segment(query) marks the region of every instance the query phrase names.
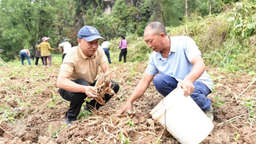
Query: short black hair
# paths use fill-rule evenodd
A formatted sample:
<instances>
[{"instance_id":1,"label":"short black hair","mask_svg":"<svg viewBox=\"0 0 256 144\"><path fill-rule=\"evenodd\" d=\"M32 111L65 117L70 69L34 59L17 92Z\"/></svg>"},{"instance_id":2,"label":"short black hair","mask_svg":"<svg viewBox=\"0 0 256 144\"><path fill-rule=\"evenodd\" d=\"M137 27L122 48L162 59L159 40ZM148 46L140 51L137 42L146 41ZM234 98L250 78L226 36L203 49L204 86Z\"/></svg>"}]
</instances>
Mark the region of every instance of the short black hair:
<instances>
[{"instance_id":1,"label":"short black hair","mask_svg":"<svg viewBox=\"0 0 256 144\"><path fill-rule=\"evenodd\" d=\"M125 39L125 38L122 34L120 37L124 39Z\"/></svg>"},{"instance_id":2,"label":"short black hair","mask_svg":"<svg viewBox=\"0 0 256 144\"><path fill-rule=\"evenodd\" d=\"M148 26L149 27L157 33L164 33L166 36L167 34L165 27L161 22L155 21L156 22L152 22L148 24L145 28L145 30Z\"/></svg>"}]
</instances>

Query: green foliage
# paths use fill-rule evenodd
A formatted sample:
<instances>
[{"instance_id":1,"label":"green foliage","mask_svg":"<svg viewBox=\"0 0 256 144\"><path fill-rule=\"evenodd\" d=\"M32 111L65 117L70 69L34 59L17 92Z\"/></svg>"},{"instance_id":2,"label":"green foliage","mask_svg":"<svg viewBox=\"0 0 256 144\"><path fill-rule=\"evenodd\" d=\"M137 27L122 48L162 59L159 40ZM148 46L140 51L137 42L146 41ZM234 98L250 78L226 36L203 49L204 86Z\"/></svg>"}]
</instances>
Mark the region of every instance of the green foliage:
<instances>
[{"instance_id":1,"label":"green foliage","mask_svg":"<svg viewBox=\"0 0 256 144\"><path fill-rule=\"evenodd\" d=\"M67 126L65 125L63 125L60 127L55 131L53 129L52 125L49 125L48 127L48 131L50 134L52 138L57 138L60 131L62 129Z\"/></svg>"},{"instance_id":2,"label":"green foliage","mask_svg":"<svg viewBox=\"0 0 256 144\"><path fill-rule=\"evenodd\" d=\"M215 96L216 103L213 103L214 106L218 106L218 107L223 105L224 103L225 105L225 102L220 100L219 97L220 96Z\"/></svg>"},{"instance_id":3,"label":"green foliage","mask_svg":"<svg viewBox=\"0 0 256 144\"><path fill-rule=\"evenodd\" d=\"M128 50L127 57L127 61L131 62L135 62L146 61L148 60L149 56L152 51L147 45L142 37L138 37L137 35L128 35L126 38L128 45L127 44ZM112 43L112 47L110 51L111 58L113 62L118 62L118 59L120 51L121 50L117 48L118 44L119 46L120 38L118 39L114 39L110 41Z\"/></svg>"},{"instance_id":4,"label":"green foliage","mask_svg":"<svg viewBox=\"0 0 256 144\"><path fill-rule=\"evenodd\" d=\"M255 28L256 12L255 8L253 8L249 3L245 3L239 2L241 3L236 3L230 14L228 21L233 22L233 24L231 32L231 36L238 38L235 36L239 35L240 37L239 39L241 40L245 38L249 39L248 38L248 36L249 36L255 32L254 28Z\"/></svg>"},{"instance_id":5,"label":"green foliage","mask_svg":"<svg viewBox=\"0 0 256 144\"><path fill-rule=\"evenodd\" d=\"M139 10L138 8L132 5L126 5L128 4L124 1L126 0L117 0L114 5L112 11L111 15L118 19L118 24L116 28L118 31L117 35L124 35L128 32L129 33L134 33L135 31L136 22L136 18L138 14Z\"/></svg>"},{"instance_id":6,"label":"green foliage","mask_svg":"<svg viewBox=\"0 0 256 144\"><path fill-rule=\"evenodd\" d=\"M119 134L118 138L121 142L121 144L129 144L131 142L130 139L131 138L126 138L122 133L120 134Z\"/></svg>"},{"instance_id":7,"label":"green foliage","mask_svg":"<svg viewBox=\"0 0 256 144\"><path fill-rule=\"evenodd\" d=\"M235 2L237 2L240 0L211 0L212 2L212 14L218 14L222 12L230 5ZM205 16L209 15L210 11L210 7L209 9L210 4L210 0L199 0L201 1L197 1L197 6L199 7L195 9L197 9L197 12L199 12L201 16Z\"/></svg>"},{"instance_id":8,"label":"green foliage","mask_svg":"<svg viewBox=\"0 0 256 144\"><path fill-rule=\"evenodd\" d=\"M98 16L102 15L103 3L99 1L101 0L96 0L97 5L96 12L96 16Z\"/></svg>"},{"instance_id":9,"label":"green foliage","mask_svg":"<svg viewBox=\"0 0 256 144\"><path fill-rule=\"evenodd\" d=\"M254 114L255 106L255 101L251 100L250 101L245 103L245 106L248 107L249 111L249 114L250 118L256 118Z\"/></svg>"},{"instance_id":10,"label":"green foliage","mask_svg":"<svg viewBox=\"0 0 256 144\"><path fill-rule=\"evenodd\" d=\"M236 142L238 140L240 136L239 132L235 132L235 138L233 138Z\"/></svg>"},{"instance_id":11,"label":"green foliage","mask_svg":"<svg viewBox=\"0 0 256 144\"><path fill-rule=\"evenodd\" d=\"M185 0L181 1L165 0L161 0L162 2L162 8L164 12L165 24L167 26L179 26L177 25L181 24L183 18L185 13Z\"/></svg>"},{"instance_id":12,"label":"green foliage","mask_svg":"<svg viewBox=\"0 0 256 144\"><path fill-rule=\"evenodd\" d=\"M87 110L83 111L80 111L79 115L77 117L78 120L82 118L86 118L86 117L94 115L89 111Z\"/></svg>"},{"instance_id":13,"label":"green foliage","mask_svg":"<svg viewBox=\"0 0 256 144\"><path fill-rule=\"evenodd\" d=\"M150 10L150 6L149 4L145 2L145 4L144 2L140 8L140 16L138 16L142 19L138 20L135 21L139 21L136 26L137 28L136 32L139 36L143 36L144 32L144 28L146 27L147 23L149 20L151 16L151 15L153 12L154 11Z\"/></svg>"},{"instance_id":14,"label":"green foliage","mask_svg":"<svg viewBox=\"0 0 256 144\"><path fill-rule=\"evenodd\" d=\"M255 112L255 100L250 100L246 102L245 105L248 109L249 117L247 121L250 125L251 128L253 126L256 119Z\"/></svg>"},{"instance_id":15,"label":"green foliage","mask_svg":"<svg viewBox=\"0 0 256 144\"><path fill-rule=\"evenodd\" d=\"M57 106L53 99L51 97L49 104L48 102L47 107L54 108L58 107Z\"/></svg>"},{"instance_id":16,"label":"green foliage","mask_svg":"<svg viewBox=\"0 0 256 144\"><path fill-rule=\"evenodd\" d=\"M226 72L235 72L241 70L245 70L248 72L255 71L256 67L254 66L256 58L255 57L256 52L255 45L256 41L255 30L255 15L256 10L250 2L245 1L242 3L235 3L232 7L227 10L230 13L224 13L216 16L214 15L203 18L197 14L193 14L195 16L185 19L185 24L178 27L168 27L167 32L171 35L187 35L193 38L196 42L198 46L202 53L204 59L207 64L208 65L224 67Z\"/></svg>"},{"instance_id":17,"label":"green foliage","mask_svg":"<svg viewBox=\"0 0 256 144\"><path fill-rule=\"evenodd\" d=\"M134 127L134 124L132 120L130 119L129 119L126 124L127 125L131 126L129 127Z\"/></svg>"},{"instance_id":18,"label":"green foliage","mask_svg":"<svg viewBox=\"0 0 256 144\"><path fill-rule=\"evenodd\" d=\"M51 21L54 24L53 31L49 33L53 35L53 36L50 41L53 41L53 47L57 47L56 45L61 42L64 41L65 38L69 38L72 45L77 45L77 32L78 30L75 26L74 28L75 23L75 19L76 11L75 2L72 0L68 2L64 2L63 0L60 0L60 2L56 3L57 7L61 8L55 13L57 14L55 19ZM72 31L71 29L72 27Z\"/></svg>"},{"instance_id":19,"label":"green foliage","mask_svg":"<svg viewBox=\"0 0 256 144\"><path fill-rule=\"evenodd\" d=\"M12 123L16 123L15 120L15 118L19 115L11 110L9 110L8 106L6 104L2 104L4 105L0 106L0 111L4 112L0 115L0 118L3 120L5 120Z\"/></svg>"},{"instance_id":20,"label":"green foliage","mask_svg":"<svg viewBox=\"0 0 256 144\"><path fill-rule=\"evenodd\" d=\"M18 1L14 0L2 0L0 7L0 21L1 21L0 25L1 29L0 28L1 40L0 47L4 50L3 55L4 55L3 59L7 61L13 59L18 55L20 50L24 48L30 48L34 46L37 40L42 38L44 36L50 36L54 43L55 38L55 34L51 32L53 32L54 23L53 22L57 16L57 11L61 6L63 10L63 5L56 5L59 4L65 4L65 0L52 0L54 1L44 0L41 1L37 0L33 1L21 0ZM62 11L69 11L67 9Z\"/></svg>"},{"instance_id":21,"label":"green foliage","mask_svg":"<svg viewBox=\"0 0 256 144\"><path fill-rule=\"evenodd\" d=\"M0 44L0 48L5 51L0 55L3 60L7 61L18 58L19 51L23 48L30 48L34 46L36 41L44 36L51 36L50 43L52 47L56 47L65 38L70 38L73 45L77 45L76 39L78 30L84 25L92 25L98 29L102 36L114 43L111 49L113 57L118 57L119 49L115 49L119 43L119 38L114 38L124 34L127 38L128 44L128 61L147 61L151 50L147 46L143 39L137 36L143 36L145 26L152 21L164 21L167 27L167 30L170 35L187 35L192 37L196 42L200 49L207 64L224 67L230 71L235 71L246 68L248 72L256 69L248 64L255 65L256 60L255 56L256 52L255 41L256 43L255 31L256 5L254 1L248 0L243 0L239 3L238 0L212 0L212 11L213 15L209 16L209 0L188 0L188 17L184 17L185 11L185 1L171 0L162 0L158 1L152 0L143 0L137 1L117 0L112 5L112 14L104 14L103 12L109 2L101 0L73 0L69 1L65 0L34 0L33 2L24 0L2 0L0 3L0 19L2 23L0 25L0 37L2 41ZM225 9L225 13L217 15Z\"/></svg>"},{"instance_id":22,"label":"green foliage","mask_svg":"<svg viewBox=\"0 0 256 144\"><path fill-rule=\"evenodd\" d=\"M255 71L251 71L247 74L250 76L254 76L255 77L256 76L256 72Z\"/></svg>"}]
</instances>

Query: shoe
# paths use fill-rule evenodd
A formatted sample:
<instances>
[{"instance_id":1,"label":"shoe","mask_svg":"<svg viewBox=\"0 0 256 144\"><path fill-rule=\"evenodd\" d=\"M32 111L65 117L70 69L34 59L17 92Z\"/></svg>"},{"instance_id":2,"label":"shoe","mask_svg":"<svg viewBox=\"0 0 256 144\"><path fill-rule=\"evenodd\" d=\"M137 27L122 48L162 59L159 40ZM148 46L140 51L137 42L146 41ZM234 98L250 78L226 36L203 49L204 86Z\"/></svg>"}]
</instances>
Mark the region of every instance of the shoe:
<instances>
[{"instance_id":1,"label":"shoe","mask_svg":"<svg viewBox=\"0 0 256 144\"><path fill-rule=\"evenodd\" d=\"M85 105L83 111L87 111L92 112L94 110L91 108L88 107L90 106Z\"/></svg>"},{"instance_id":2,"label":"shoe","mask_svg":"<svg viewBox=\"0 0 256 144\"><path fill-rule=\"evenodd\" d=\"M85 110L89 111L90 111L90 110L86 104L83 109L83 111L87 111Z\"/></svg>"},{"instance_id":3,"label":"shoe","mask_svg":"<svg viewBox=\"0 0 256 144\"><path fill-rule=\"evenodd\" d=\"M65 119L65 123L63 124L72 125L72 121L66 117Z\"/></svg>"},{"instance_id":4,"label":"shoe","mask_svg":"<svg viewBox=\"0 0 256 144\"><path fill-rule=\"evenodd\" d=\"M87 111L86 110L90 112L91 112L95 109L91 106L89 106L85 105L83 109L83 111Z\"/></svg>"},{"instance_id":5,"label":"shoe","mask_svg":"<svg viewBox=\"0 0 256 144\"><path fill-rule=\"evenodd\" d=\"M208 110L204 111L204 112L211 121L213 121L214 117L213 112L213 107L211 105L210 110Z\"/></svg>"}]
</instances>

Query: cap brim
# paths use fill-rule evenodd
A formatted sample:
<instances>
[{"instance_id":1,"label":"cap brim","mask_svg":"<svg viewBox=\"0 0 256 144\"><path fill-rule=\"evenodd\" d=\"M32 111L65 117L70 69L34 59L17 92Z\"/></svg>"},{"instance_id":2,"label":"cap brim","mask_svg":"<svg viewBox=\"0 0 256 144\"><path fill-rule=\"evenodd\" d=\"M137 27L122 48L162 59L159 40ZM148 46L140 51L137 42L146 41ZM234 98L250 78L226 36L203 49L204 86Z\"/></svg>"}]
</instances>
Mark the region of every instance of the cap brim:
<instances>
[{"instance_id":1,"label":"cap brim","mask_svg":"<svg viewBox=\"0 0 256 144\"><path fill-rule=\"evenodd\" d=\"M102 39L104 38L98 35L93 35L95 36L83 37L87 42L88 40L88 42L98 39Z\"/></svg>"}]
</instances>

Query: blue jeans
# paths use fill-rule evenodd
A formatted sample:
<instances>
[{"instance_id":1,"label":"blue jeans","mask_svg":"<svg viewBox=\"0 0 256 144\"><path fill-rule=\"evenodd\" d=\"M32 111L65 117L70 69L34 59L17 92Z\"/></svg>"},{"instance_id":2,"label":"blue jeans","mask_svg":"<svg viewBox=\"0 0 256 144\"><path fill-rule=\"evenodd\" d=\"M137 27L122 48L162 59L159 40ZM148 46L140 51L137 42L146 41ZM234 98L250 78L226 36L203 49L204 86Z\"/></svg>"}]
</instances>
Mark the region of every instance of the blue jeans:
<instances>
[{"instance_id":1,"label":"blue jeans","mask_svg":"<svg viewBox=\"0 0 256 144\"><path fill-rule=\"evenodd\" d=\"M108 59L109 64L111 64L110 54L109 53L109 49L107 48L103 48L104 51Z\"/></svg>"},{"instance_id":2,"label":"blue jeans","mask_svg":"<svg viewBox=\"0 0 256 144\"><path fill-rule=\"evenodd\" d=\"M20 54L21 60L21 64L24 65L24 63L25 57L28 61L29 65L31 65L30 59L27 54L26 52L21 52Z\"/></svg>"},{"instance_id":3,"label":"blue jeans","mask_svg":"<svg viewBox=\"0 0 256 144\"><path fill-rule=\"evenodd\" d=\"M209 98L207 98L207 95L211 93L211 90L203 83L199 81L195 81L193 84L195 88L193 93L190 96L203 111L209 110L211 106L211 102ZM177 87L178 81L174 78L168 75L163 74L159 74L155 76L153 80L155 86L159 93L163 95L164 96L166 96L171 92Z\"/></svg>"}]
</instances>

